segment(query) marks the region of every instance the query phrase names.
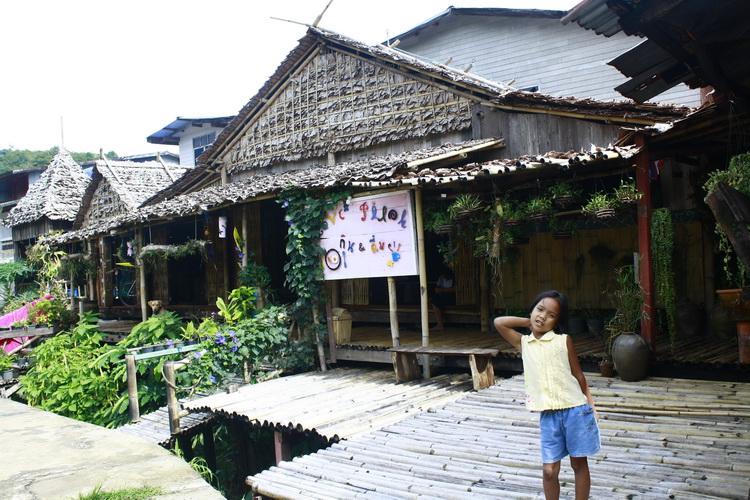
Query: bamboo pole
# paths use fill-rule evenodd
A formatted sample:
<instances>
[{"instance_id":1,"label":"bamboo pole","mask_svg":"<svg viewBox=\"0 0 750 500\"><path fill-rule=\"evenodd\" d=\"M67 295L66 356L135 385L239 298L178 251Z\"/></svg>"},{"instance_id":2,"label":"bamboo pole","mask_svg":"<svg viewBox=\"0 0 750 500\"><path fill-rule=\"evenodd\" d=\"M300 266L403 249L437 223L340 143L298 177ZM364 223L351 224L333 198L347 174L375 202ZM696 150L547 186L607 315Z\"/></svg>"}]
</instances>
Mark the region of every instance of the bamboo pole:
<instances>
[{"instance_id":1,"label":"bamboo pole","mask_svg":"<svg viewBox=\"0 0 750 500\"><path fill-rule=\"evenodd\" d=\"M423 206L423 198L421 189L415 190L415 207L417 238L419 271L420 295L421 328L422 334L422 346L430 346L429 329L429 313L428 290L426 266ZM424 379L430 379L430 374L429 357L424 354L422 358L423 374Z\"/></svg>"},{"instance_id":2,"label":"bamboo pole","mask_svg":"<svg viewBox=\"0 0 750 500\"><path fill-rule=\"evenodd\" d=\"M129 402L129 413L131 422L138 422L140 418L137 383L137 378L135 355L133 354L125 354L127 381L127 386Z\"/></svg>"},{"instance_id":3,"label":"bamboo pole","mask_svg":"<svg viewBox=\"0 0 750 500\"><path fill-rule=\"evenodd\" d=\"M389 312L391 332L392 342L393 346L396 347L400 346L400 339L397 309L397 295L396 291L395 278L391 276L387 277L389 304Z\"/></svg>"},{"instance_id":4,"label":"bamboo pole","mask_svg":"<svg viewBox=\"0 0 750 500\"><path fill-rule=\"evenodd\" d=\"M489 282L490 278L487 273L487 264L485 259L481 259L479 273L480 271L480 331L485 333L490 331L490 289Z\"/></svg>"},{"instance_id":5,"label":"bamboo pole","mask_svg":"<svg viewBox=\"0 0 750 500\"><path fill-rule=\"evenodd\" d=\"M317 348L318 355L321 371L327 371L327 367L323 345L321 339L317 338L316 337L315 341ZM317 307L312 308L313 322L315 326L316 333L315 334L317 337L317 326L319 325L318 312Z\"/></svg>"},{"instance_id":6,"label":"bamboo pole","mask_svg":"<svg viewBox=\"0 0 750 500\"><path fill-rule=\"evenodd\" d=\"M329 358L331 363L337 363L336 350L336 342L335 333L333 327L333 323L332 312L333 306L331 301L326 301L326 315L327 327L329 342ZM338 280L335 282L338 283Z\"/></svg>"},{"instance_id":7,"label":"bamboo pole","mask_svg":"<svg viewBox=\"0 0 750 500\"><path fill-rule=\"evenodd\" d=\"M163 364L166 387L167 405L169 417L170 433L173 435L180 433L179 411L175 388L175 374L174 361L168 360Z\"/></svg>"},{"instance_id":8,"label":"bamboo pole","mask_svg":"<svg viewBox=\"0 0 750 500\"><path fill-rule=\"evenodd\" d=\"M145 263L137 253L135 257L139 274L138 278L139 286L139 294L141 309L142 321L146 321L148 317L148 310L146 280L146 274ZM142 226L137 229L136 234L139 249L143 248L144 243Z\"/></svg>"}]
</instances>

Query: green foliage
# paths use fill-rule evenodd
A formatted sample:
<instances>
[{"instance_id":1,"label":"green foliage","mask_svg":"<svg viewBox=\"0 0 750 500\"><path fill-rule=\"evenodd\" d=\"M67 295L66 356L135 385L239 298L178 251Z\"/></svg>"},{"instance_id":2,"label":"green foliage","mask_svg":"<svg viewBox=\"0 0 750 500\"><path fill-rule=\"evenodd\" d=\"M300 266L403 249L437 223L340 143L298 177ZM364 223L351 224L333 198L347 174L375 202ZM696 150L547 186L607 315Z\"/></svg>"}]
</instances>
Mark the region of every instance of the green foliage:
<instances>
[{"instance_id":1,"label":"green foliage","mask_svg":"<svg viewBox=\"0 0 750 500\"><path fill-rule=\"evenodd\" d=\"M27 290L20 294L14 295L7 299L5 305L2 310L3 314L14 311L35 300L39 298L40 294L38 288L34 287L28 290Z\"/></svg>"},{"instance_id":2,"label":"green foliage","mask_svg":"<svg viewBox=\"0 0 750 500\"><path fill-rule=\"evenodd\" d=\"M33 266L36 270L38 281L40 288L44 292L59 298L64 297L64 291L63 289L65 281L61 276L61 272L63 260L67 255L64 251L57 249L50 245L44 237L41 237L35 244L27 249L27 262Z\"/></svg>"},{"instance_id":3,"label":"green foliage","mask_svg":"<svg viewBox=\"0 0 750 500\"><path fill-rule=\"evenodd\" d=\"M53 147L45 151L19 150L12 148L0 150L0 172L29 169L34 168L43 168L49 165L55 155L59 153L59 147ZM70 152L71 156L76 162L80 162L94 160L99 158L99 154L91 153L76 153ZM105 155L108 158L117 158L117 154L111 151Z\"/></svg>"},{"instance_id":4,"label":"green foliage","mask_svg":"<svg viewBox=\"0 0 750 500\"><path fill-rule=\"evenodd\" d=\"M744 153L731 158L728 168L724 170L715 170L709 173L708 179L703 186L707 196L717 190L720 182L737 190L746 195L750 196L750 153ZM741 286L745 283L747 276L747 271L740 260L736 256L732 246L726 234L718 222L715 225L715 232L719 238L719 248L722 253L723 267L724 273L729 282Z\"/></svg>"},{"instance_id":5,"label":"green foliage","mask_svg":"<svg viewBox=\"0 0 750 500\"><path fill-rule=\"evenodd\" d=\"M198 349L193 355L181 379L185 385L198 383L198 389L208 390L222 386L234 377L242 377L246 383L253 383L259 380L261 365L274 365L280 368L288 366L294 355L289 328L289 318L285 308L281 306L269 306L255 313L241 316L236 322L219 324L214 322L210 328L205 320L203 324L203 332L213 331L213 335L204 338Z\"/></svg>"},{"instance_id":6,"label":"green foliage","mask_svg":"<svg viewBox=\"0 0 750 500\"><path fill-rule=\"evenodd\" d=\"M202 240L189 240L179 245L148 245L144 247L141 253L142 260L152 265L163 261L172 260L178 260L193 255L198 254L205 260L207 256L206 241ZM128 262L118 263L118 265L128 267L136 267Z\"/></svg>"},{"instance_id":7,"label":"green foliage","mask_svg":"<svg viewBox=\"0 0 750 500\"><path fill-rule=\"evenodd\" d=\"M61 301L53 298L54 299L42 299L33 304L28 307L28 312L26 324L31 325L38 325L61 326L71 324L71 316L67 313L67 305Z\"/></svg>"},{"instance_id":8,"label":"green foliage","mask_svg":"<svg viewBox=\"0 0 750 500\"><path fill-rule=\"evenodd\" d=\"M0 263L0 296L6 300L12 295L13 285L17 283L21 280L31 278L33 275L33 269L27 265L24 260L5 263Z\"/></svg>"},{"instance_id":9,"label":"green foliage","mask_svg":"<svg viewBox=\"0 0 750 500\"><path fill-rule=\"evenodd\" d=\"M582 212L589 215L593 215L600 210L617 208L619 204L617 199L609 193L602 192L598 192L593 194L582 208Z\"/></svg>"},{"instance_id":10,"label":"green foliage","mask_svg":"<svg viewBox=\"0 0 750 500\"><path fill-rule=\"evenodd\" d=\"M127 408L127 398L122 396L124 367L121 363L122 350L105 345L102 341L103 335L96 325L96 316L88 312L71 331L50 338L34 349L35 360L28 372L20 377L22 394L30 405L68 417L102 426L112 426L117 420L116 415Z\"/></svg>"},{"instance_id":11,"label":"green foliage","mask_svg":"<svg viewBox=\"0 0 750 500\"><path fill-rule=\"evenodd\" d=\"M447 209L448 214L452 220L456 220L459 216L459 212L479 210L485 207L480 197L479 196L468 194L460 194Z\"/></svg>"},{"instance_id":12,"label":"green foliage","mask_svg":"<svg viewBox=\"0 0 750 500\"><path fill-rule=\"evenodd\" d=\"M631 178L627 180L622 179L619 186L614 191L614 197L619 203L626 204L634 203L644 195L637 190L635 180Z\"/></svg>"},{"instance_id":13,"label":"green foliage","mask_svg":"<svg viewBox=\"0 0 750 500\"><path fill-rule=\"evenodd\" d=\"M216 301L217 308L219 309L219 315L223 317L225 322L230 325L235 323L241 319L250 315L254 312L258 294L254 288L242 286L230 292L227 303L220 296Z\"/></svg>"},{"instance_id":14,"label":"green foliage","mask_svg":"<svg viewBox=\"0 0 750 500\"><path fill-rule=\"evenodd\" d=\"M290 260L283 266L286 274L285 283L292 292L296 293L297 297L291 312L293 316L310 337L313 343L320 343L327 332L324 320L316 324L313 316L325 299L322 260L325 252L319 243L321 232L327 227L326 212L334 209L340 201L346 200L349 196L348 192L320 193L319 197L312 197L309 192L296 189L290 189L281 193L278 200L286 210L285 219L289 225L286 240L286 253Z\"/></svg>"},{"instance_id":15,"label":"green foliage","mask_svg":"<svg viewBox=\"0 0 750 500\"><path fill-rule=\"evenodd\" d=\"M144 486L136 488L129 488L111 491L103 491L101 485L97 485L89 494L79 494L76 500L148 500L164 493L161 488Z\"/></svg>"},{"instance_id":16,"label":"green foliage","mask_svg":"<svg viewBox=\"0 0 750 500\"><path fill-rule=\"evenodd\" d=\"M15 360L15 355L8 355L4 349L0 349L0 371L4 371L10 369Z\"/></svg>"},{"instance_id":17,"label":"green foliage","mask_svg":"<svg viewBox=\"0 0 750 500\"><path fill-rule=\"evenodd\" d=\"M128 336L117 344L123 348L130 348L156 344L166 343L167 340L176 340L181 339L184 328L184 324L181 318L173 312L169 311L161 314L151 316L147 320L136 325Z\"/></svg>"},{"instance_id":18,"label":"green foliage","mask_svg":"<svg viewBox=\"0 0 750 500\"><path fill-rule=\"evenodd\" d=\"M524 209L527 214L532 215L548 215L553 211L552 200L546 197L536 197L531 199L524 204Z\"/></svg>"},{"instance_id":19,"label":"green foliage","mask_svg":"<svg viewBox=\"0 0 750 500\"><path fill-rule=\"evenodd\" d=\"M256 264L253 260L254 256L254 252L250 251L248 253L248 261L246 265L240 269L238 276L239 284L246 287L251 287L262 290L266 293L270 293L271 278L268 270L264 265Z\"/></svg>"},{"instance_id":20,"label":"green foliage","mask_svg":"<svg viewBox=\"0 0 750 500\"><path fill-rule=\"evenodd\" d=\"M674 240L674 230L670 210L666 208L659 208L652 211L651 228L651 236L655 291L656 298L662 302L666 315L671 348L674 348L676 337L676 299L675 276L673 264Z\"/></svg>"},{"instance_id":21,"label":"green foliage","mask_svg":"<svg viewBox=\"0 0 750 500\"><path fill-rule=\"evenodd\" d=\"M568 196L580 197L583 191L580 186L570 181L565 181L561 182L557 182L551 185L548 192L551 197Z\"/></svg>"},{"instance_id":22,"label":"green foliage","mask_svg":"<svg viewBox=\"0 0 750 500\"><path fill-rule=\"evenodd\" d=\"M637 332L641 320L648 317L643 308L645 299L645 291L635 277L633 265L627 265L615 269L615 288L608 293L615 310L614 315L607 324L606 330L608 335L605 341L605 347L608 355L611 356L612 343L616 337L625 332Z\"/></svg>"}]
</instances>

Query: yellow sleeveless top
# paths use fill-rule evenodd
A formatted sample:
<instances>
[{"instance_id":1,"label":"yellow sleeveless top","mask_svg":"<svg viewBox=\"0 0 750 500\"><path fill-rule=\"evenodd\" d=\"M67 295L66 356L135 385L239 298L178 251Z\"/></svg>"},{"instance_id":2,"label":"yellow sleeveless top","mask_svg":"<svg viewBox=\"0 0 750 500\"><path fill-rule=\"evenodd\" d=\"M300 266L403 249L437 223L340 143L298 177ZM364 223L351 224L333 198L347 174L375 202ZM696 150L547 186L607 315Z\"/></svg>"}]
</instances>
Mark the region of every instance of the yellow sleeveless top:
<instances>
[{"instance_id":1,"label":"yellow sleeveless top","mask_svg":"<svg viewBox=\"0 0 750 500\"><path fill-rule=\"evenodd\" d=\"M588 400L582 391L579 383L572 374L568 356L567 341L567 335L562 334L558 335L554 331L550 331L537 340L533 334L522 336L521 349L524 371L526 398L526 405L529 410L534 411L552 410L570 408L586 404Z\"/></svg>"}]
</instances>

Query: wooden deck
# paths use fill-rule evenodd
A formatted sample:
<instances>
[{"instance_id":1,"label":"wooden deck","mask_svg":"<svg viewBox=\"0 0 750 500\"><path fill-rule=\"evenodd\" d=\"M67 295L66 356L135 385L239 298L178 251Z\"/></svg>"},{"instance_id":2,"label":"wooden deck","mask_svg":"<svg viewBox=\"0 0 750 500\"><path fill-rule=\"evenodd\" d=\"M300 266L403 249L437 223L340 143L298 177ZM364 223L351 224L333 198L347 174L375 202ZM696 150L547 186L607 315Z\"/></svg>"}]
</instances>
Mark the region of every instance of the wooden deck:
<instances>
[{"instance_id":1,"label":"wooden deck","mask_svg":"<svg viewBox=\"0 0 750 500\"><path fill-rule=\"evenodd\" d=\"M739 364L739 351L736 339L721 339L707 335L680 339L676 342L675 349L671 349L667 337L657 337L655 356L651 365L657 374L686 376L692 370L699 370L710 375L711 371L728 373L733 372L735 377L750 381L750 365ZM521 362L519 353L496 332L482 332L476 327L452 327L442 331L430 331L430 345L452 347L492 348L501 351L495 359L495 369L520 371ZM337 361L360 361L390 364L392 359L386 349L393 346L390 329L387 325L354 326L349 344L337 346L336 355ZM591 371L605 355L604 343L600 337L587 332L572 336L577 353L583 364ZM400 343L405 346L422 345L421 331L415 327L400 329Z\"/></svg>"},{"instance_id":2,"label":"wooden deck","mask_svg":"<svg viewBox=\"0 0 750 500\"><path fill-rule=\"evenodd\" d=\"M247 478L254 492L273 498L298 499L363 498L451 499L455 498L504 499L542 499L537 416L523 407L523 375L519 375L433 408L379 429L357 435L310 455L299 457ZM661 378L652 378L639 382L623 382L619 379L588 375L589 380L601 417L602 451L590 459L592 482L591 499L746 499L750 488L750 384ZM562 498L573 498L573 474L566 459L561 470ZM351 403L342 397L336 406L346 406ZM305 398L318 398L316 394L307 393Z\"/></svg>"}]
</instances>

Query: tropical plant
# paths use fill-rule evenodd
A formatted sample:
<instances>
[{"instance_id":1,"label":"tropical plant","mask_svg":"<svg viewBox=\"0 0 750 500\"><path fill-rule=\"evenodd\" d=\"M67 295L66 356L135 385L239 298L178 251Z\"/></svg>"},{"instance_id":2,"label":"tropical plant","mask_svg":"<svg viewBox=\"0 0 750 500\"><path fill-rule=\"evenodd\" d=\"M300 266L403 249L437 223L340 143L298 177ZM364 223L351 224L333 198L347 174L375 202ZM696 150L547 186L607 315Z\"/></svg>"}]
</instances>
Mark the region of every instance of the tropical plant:
<instances>
[{"instance_id":1,"label":"tropical plant","mask_svg":"<svg viewBox=\"0 0 750 500\"><path fill-rule=\"evenodd\" d=\"M255 307L258 295L257 291L251 287L241 286L231 291L228 298L228 302L225 302L220 296L216 301L217 308L219 309L219 315L223 317L225 322L231 325L243 318L250 316L255 311Z\"/></svg>"},{"instance_id":2,"label":"tropical plant","mask_svg":"<svg viewBox=\"0 0 750 500\"><path fill-rule=\"evenodd\" d=\"M0 349L0 372L3 371L9 370L12 366L15 360L15 356L6 353L5 349Z\"/></svg>"},{"instance_id":3,"label":"tropical plant","mask_svg":"<svg viewBox=\"0 0 750 500\"><path fill-rule=\"evenodd\" d=\"M438 209L429 205L431 207L425 215L425 224L424 226L425 230L432 232L439 232L440 229L450 225L452 221L450 216L446 210Z\"/></svg>"},{"instance_id":4,"label":"tropical plant","mask_svg":"<svg viewBox=\"0 0 750 500\"><path fill-rule=\"evenodd\" d=\"M649 314L644 310L645 292L640 283L636 281L633 264L619 267L615 271L615 288L607 293L614 308L614 316L609 320L605 329L605 348L607 355L611 357L613 341L620 335L627 332L637 332L639 326L642 319L647 319Z\"/></svg>"},{"instance_id":5,"label":"tropical plant","mask_svg":"<svg viewBox=\"0 0 750 500\"><path fill-rule=\"evenodd\" d=\"M582 194L582 190L580 186L575 183L571 181L565 181L561 182L557 182L551 185L548 191L551 198L561 197L565 196L570 197L580 198Z\"/></svg>"},{"instance_id":6,"label":"tropical plant","mask_svg":"<svg viewBox=\"0 0 750 500\"><path fill-rule=\"evenodd\" d=\"M33 277L33 269L27 265L24 260L11 262L0 263L0 296L7 301L13 295L13 287L19 280L26 279Z\"/></svg>"},{"instance_id":7,"label":"tropical plant","mask_svg":"<svg viewBox=\"0 0 750 500\"><path fill-rule=\"evenodd\" d=\"M182 319L175 312L169 311L164 313L150 316L147 320L137 324L126 338L120 341L117 345L123 348L132 348L155 344L160 344L165 343L169 340L181 340L184 327Z\"/></svg>"},{"instance_id":8,"label":"tropical plant","mask_svg":"<svg viewBox=\"0 0 750 500\"><path fill-rule=\"evenodd\" d=\"M594 216L602 210L613 210L618 207L618 200L609 194L604 192L598 192L593 194L582 208L582 212L585 214Z\"/></svg>"},{"instance_id":9,"label":"tropical plant","mask_svg":"<svg viewBox=\"0 0 750 500\"><path fill-rule=\"evenodd\" d=\"M614 191L614 198L621 204L630 204L634 203L644 195L637 190L635 180L631 178L627 180L623 179L622 178L619 186Z\"/></svg>"},{"instance_id":10,"label":"tropical plant","mask_svg":"<svg viewBox=\"0 0 750 500\"><path fill-rule=\"evenodd\" d=\"M522 203L512 199L508 199L498 203L496 206L496 212L501 221L506 224L521 222L526 218L525 208Z\"/></svg>"},{"instance_id":11,"label":"tropical plant","mask_svg":"<svg viewBox=\"0 0 750 500\"><path fill-rule=\"evenodd\" d=\"M452 221L460 218L462 213L478 211L486 207L479 196L467 193L459 195L449 206L447 211Z\"/></svg>"},{"instance_id":12,"label":"tropical plant","mask_svg":"<svg viewBox=\"0 0 750 500\"><path fill-rule=\"evenodd\" d=\"M67 305L57 299L52 298L50 299L42 299L37 301L33 304L28 306L28 314L26 324L32 325L62 326L63 322L70 325L70 315L66 314L67 309Z\"/></svg>"},{"instance_id":13,"label":"tropical plant","mask_svg":"<svg viewBox=\"0 0 750 500\"><path fill-rule=\"evenodd\" d=\"M39 285L43 292L59 298L65 296L64 289L65 280L61 276L61 270L64 257L67 255L63 250L56 249L50 244L46 238L40 237L38 241L32 246L27 249L27 263L31 265L36 269Z\"/></svg>"},{"instance_id":14,"label":"tropical plant","mask_svg":"<svg viewBox=\"0 0 750 500\"><path fill-rule=\"evenodd\" d=\"M97 316L91 313L86 313L71 331L48 339L34 349L35 360L26 374L20 377L21 393L29 405L82 421L109 427L119 425L126 421L127 396L123 394L124 366L121 359L124 350L103 344L104 335L97 326Z\"/></svg>"},{"instance_id":15,"label":"tropical plant","mask_svg":"<svg viewBox=\"0 0 750 500\"><path fill-rule=\"evenodd\" d=\"M750 197L750 153L745 153L733 157L730 161L728 168L721 170L715 170L709 173L708 178L703 186L707 197L717 190L720 183L724 184ZM741 260L737 257L725 231L717 221L715 225L715 232L719 238L719 249L722 253L723 267L724 274L728 281L738 286L742 286L747 280L747 271Z\"/></svg>"},{"instance_id":16,"label":"tropical plant","mask_svg":"<svg viewBox=\"0 0 750 500\"><path fill-rule=\"evenodd\" d=\"M669 208L659 208L652 211L651 224L651 250L653 262L655 293L656 299L660 301L665 311L670 342L673 349L677 334L676 325L676 295L675 276L673 263L674 241L674 232L671 214Z\"/></svg>"},{"instance_id":17,"label":"tropical plant","mask_svg":"<svg viewBox=\"0 0 750 500\"><path fill-rule=\"evenodd\" d=\"M552 199L543 196L532 198L523 205L524 209L528 216L533 218L538 217L542 217L550 214L553 210Z\"/></svg>"}]
</instances>

